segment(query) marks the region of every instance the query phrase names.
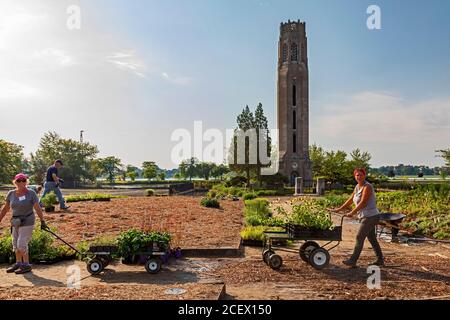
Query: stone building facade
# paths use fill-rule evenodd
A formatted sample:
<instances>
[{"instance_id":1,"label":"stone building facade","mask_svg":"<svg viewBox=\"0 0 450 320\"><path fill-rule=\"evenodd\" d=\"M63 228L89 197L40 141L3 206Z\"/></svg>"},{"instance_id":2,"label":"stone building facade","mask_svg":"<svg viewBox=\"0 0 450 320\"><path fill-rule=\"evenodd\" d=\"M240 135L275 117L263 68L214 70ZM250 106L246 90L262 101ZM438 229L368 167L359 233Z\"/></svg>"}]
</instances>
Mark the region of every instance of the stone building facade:
<instances>
[{"instance_id":1,"label":"stone building facade","mask_svg":"<svg viewBox=\"0 0 450 320\"><path fill-rule=\"evenodd\" d=\"M311 162L309 156L309 83L306 28L305 23L300 21L294 22L289 21L286 23L281 23L280 30L278 57L277 105L277 117L279 134L278 138L279 148L279 172L288 177L291 185L295 184L295 178L302 177L306 184L312 180Z\"/></svg>"}]
</instances>

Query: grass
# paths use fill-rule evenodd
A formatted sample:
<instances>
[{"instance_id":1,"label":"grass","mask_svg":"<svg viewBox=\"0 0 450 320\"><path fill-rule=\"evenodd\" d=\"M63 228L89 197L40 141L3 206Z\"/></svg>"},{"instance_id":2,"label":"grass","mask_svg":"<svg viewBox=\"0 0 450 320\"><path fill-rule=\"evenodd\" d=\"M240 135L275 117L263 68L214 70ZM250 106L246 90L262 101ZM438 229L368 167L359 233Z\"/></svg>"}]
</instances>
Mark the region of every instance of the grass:
<instances>
[{"instance_id":1,"label":"grass","mask_svg":"<svg viewBox=\"0 0 450 320\"><path fill-rule=\"evenodd\" d=\"M109 194L91 193L87 193L89 194L77 195L70 195L66 197L65 198L66 202L70 203L97 200L102 200L116 198L126 198L126 196L114 196Z\"/></svg>"}]
</instances>

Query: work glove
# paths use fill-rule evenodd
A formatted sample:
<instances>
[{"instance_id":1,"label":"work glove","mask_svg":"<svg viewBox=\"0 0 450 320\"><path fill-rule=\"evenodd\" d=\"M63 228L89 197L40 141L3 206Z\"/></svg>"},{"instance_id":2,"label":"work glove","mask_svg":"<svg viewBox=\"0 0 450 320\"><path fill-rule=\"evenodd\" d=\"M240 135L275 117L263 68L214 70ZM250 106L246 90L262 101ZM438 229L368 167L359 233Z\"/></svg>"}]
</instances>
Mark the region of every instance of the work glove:
<instances>
[{"instance_id":1,"label":"work glove","mask_svg":"<svg viewBox=\"0 0 450 320\"><path fill-rule=\"evenodd\" d=\"M44 220L41 220L41 230L49 230L49 228Z\"/></svg>"}]
</instances>

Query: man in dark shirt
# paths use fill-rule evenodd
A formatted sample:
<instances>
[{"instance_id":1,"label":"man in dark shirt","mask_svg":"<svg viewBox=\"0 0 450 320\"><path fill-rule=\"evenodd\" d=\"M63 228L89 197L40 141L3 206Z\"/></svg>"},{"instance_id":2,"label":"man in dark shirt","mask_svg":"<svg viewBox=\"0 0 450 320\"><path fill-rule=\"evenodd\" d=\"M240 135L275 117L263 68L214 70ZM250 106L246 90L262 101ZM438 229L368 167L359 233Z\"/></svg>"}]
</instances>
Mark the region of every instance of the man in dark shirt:
<instances>
[{"instance_id":1,"label":"man in dark shirt","mask_svg":"<svg viewBox=\"0 0 450 320\"><path fill-rule=\"evenodd\" d=\"M46 180L44 184L44 192L41 198L41 199L47 194L53 191L56 195L58 199L60 207L63 211L69 208L65 203L63 196L59 187L60 185L60 180L61 180L58 175L58 169L60 169L63 165L62 160L56 160L52 166L51 166L47 169Z\"/></svg>"}]
</instances>

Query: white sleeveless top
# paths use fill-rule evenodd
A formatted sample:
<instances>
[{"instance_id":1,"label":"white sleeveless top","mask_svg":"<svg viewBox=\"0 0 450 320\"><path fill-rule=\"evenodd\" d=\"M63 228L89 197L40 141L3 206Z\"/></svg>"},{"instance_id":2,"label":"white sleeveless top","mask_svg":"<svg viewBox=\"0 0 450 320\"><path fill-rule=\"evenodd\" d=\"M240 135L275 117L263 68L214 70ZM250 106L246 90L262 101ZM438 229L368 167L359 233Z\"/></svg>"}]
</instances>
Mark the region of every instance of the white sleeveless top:
<instances>
[{"instance_id":1,"label":"white sleeveless top","mask_svg":"<svg viewBox=\"0 0 450 320\"><path fill-rule=\"evenodd\" d=\"M371 193L365 207L358 211L358 217L361 219L371 217L380 214L376 206L376 199L374 189L372 185L366 181L365 180L364 185L364 186L370 189ZM354 190L354 192L353 203L354 201L355 207L361 201L362 197L363 187L361 188L357 184Z\"/></svg>"}]
</instances>

